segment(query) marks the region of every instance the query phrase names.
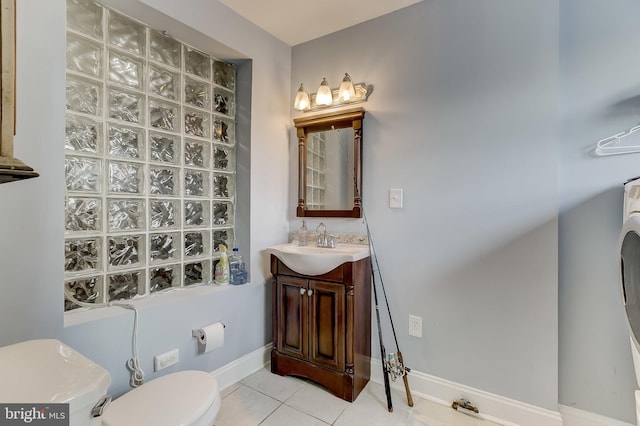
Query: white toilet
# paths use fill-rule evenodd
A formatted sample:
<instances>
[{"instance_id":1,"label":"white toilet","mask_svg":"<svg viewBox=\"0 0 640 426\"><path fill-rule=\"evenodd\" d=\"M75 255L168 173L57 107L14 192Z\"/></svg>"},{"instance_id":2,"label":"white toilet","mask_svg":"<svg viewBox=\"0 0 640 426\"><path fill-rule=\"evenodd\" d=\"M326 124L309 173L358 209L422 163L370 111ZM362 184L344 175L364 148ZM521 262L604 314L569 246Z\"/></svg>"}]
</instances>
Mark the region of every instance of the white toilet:
<instances>
[{"instance_id":1,"label":"white toilet","mask_svg":"<svg viewBox=\"0 0 640 426\"><path fill-rule=\"evenodd\" d=\"M625 183L624 202L624 222L619 242L620 264L620 281L623 300L629 327L632 354L637 382L640 388L640 254L640 178L635 178ZM640 424L640 390L635 391L637 425Z\"/></svg>"},{"instance_id":2,"label":"white toilet","mask_svg":"<svg viewBox=\"0 0 640 426\"><path fill-rule=\"evenodd\" d=\"M183 371L169 374L148 382L107 404L100 416L94 417L94 410L106 396L111 380L108 371L61 342L53 339L27 341L0 348L0 375L2 382L0 389L0 401L4 403L69 403L70 426L212 426L221 404L221 399L216 379L210 374L200 371Z\"/></svg>"}]
</instances>

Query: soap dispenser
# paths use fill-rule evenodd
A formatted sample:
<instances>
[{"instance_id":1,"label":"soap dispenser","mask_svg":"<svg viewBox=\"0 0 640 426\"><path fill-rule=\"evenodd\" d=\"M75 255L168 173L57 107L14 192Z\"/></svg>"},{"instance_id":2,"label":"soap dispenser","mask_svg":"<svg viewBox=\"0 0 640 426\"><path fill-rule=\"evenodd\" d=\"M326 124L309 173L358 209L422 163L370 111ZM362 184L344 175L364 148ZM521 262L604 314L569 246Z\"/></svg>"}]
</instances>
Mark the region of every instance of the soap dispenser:
<instances>
[{"instance_id":1,"label":"soap dispenser","mask_svg":"<svg viewBox=\"0 0 640 426\"><path fill-rule=\"evenodd\" d=\"M306 222L302 219L302 224L298 232L298 244L301 246L305 246L307 245L308 237L308 230L306 226Z\"/></svg>"}]
</instances>

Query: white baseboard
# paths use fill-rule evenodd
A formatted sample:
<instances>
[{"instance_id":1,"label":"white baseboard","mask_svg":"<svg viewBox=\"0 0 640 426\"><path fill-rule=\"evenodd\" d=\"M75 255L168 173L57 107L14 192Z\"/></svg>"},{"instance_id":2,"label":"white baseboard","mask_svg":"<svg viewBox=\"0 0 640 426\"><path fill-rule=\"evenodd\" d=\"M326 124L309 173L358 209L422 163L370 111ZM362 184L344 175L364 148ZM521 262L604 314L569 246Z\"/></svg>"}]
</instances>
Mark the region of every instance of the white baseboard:
<instances>
[{"instance_id":1,"label":"white baseboard","mask_svg":"<svg viewBox=\"0 0 640 426\"><path fill-rule=\"evenodd\" d=\"M546 409L491 393L413 370L409 374L409 384L412 394L430 401L450 406L452 401L463 398L470 401L480 410L478 417L508 426L563 426L562 419L559 412ZM383 383L381 362L372 358L371 372L371 380L379 383ZM404 384L400 381L392 382L392 387L397 389L404 393Z\"/></svg>"},{"instance_id":2,"label":"white baseboard","mask_svg":"<svg viewBox=\"0 0 640 426\"><path fill-rule=\"evenodd\" d=\"M635 426L635 425L590 412L564 405L559 405L559 410L562 417L564 426Z\"/></svg>"},{"instance_id":3,"label":"white baseboard","mask_svg":"<svg viewBox=\"0 0 640 426\"><path fill-rule=\"evenodd\" d=\"M270 343L263 347L247 354L210 373L215 376L217 380L219 388L222 390L238 382L262 368L270 362L270 354L273 345Z\"/></svg>"},{"instance_id":4,"label":"white baseboard","mask_svg":"<svg viewBox=\"0 0 640 426\"><path fill-rule=\"evenodd\" d=\"M463 398L470 401L481 410L478 417L507 426L634 426L634 425L590 412L567 406L559 405L559 411L555 411L546 409L426 374L413 369L409 374L409 384L413 395L430 401L448 406L455 400ZM270 343L231 362L211 373L215 376L218 382L220 389L224 389L238 382L269 364L272 344ZM380 360L372 359L371 364L371 380L377 383L383 384ZM404 386L401 381L391 382L392 388L404 393Z\"/></svg>"}]
</instances>

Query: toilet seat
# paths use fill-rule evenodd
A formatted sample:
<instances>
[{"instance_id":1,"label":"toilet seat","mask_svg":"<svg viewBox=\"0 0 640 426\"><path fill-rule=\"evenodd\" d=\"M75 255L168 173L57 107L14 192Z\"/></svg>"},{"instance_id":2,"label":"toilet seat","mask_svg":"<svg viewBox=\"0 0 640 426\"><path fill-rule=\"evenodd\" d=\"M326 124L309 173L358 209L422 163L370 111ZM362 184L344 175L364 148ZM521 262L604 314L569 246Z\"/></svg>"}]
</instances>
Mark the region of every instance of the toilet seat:
<instances>
[{"instance_id":1,"label":"toilet seat","mask_svg":"<svg viewBox=\"0 0 640 426\"><path fill-rule=\"evenodd\" d=\"M174 373L152 380L120 397L107 406L102 417L102 426L211 426L220 405L219 391L216 379L210 374L200 371L191 371L187 370ZM189 392L184 391L189 388Z\"/></svg>"}]
</instances>

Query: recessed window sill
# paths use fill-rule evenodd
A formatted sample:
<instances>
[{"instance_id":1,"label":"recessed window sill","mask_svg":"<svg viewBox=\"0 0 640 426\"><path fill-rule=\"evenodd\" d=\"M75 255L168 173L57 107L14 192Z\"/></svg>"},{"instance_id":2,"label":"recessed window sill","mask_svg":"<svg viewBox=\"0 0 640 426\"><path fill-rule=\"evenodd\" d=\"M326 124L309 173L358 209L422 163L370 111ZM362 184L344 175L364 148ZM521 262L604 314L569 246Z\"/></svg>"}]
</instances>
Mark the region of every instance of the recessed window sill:
<instances>
[{"instance_id":1,"label":"recessed window sill","mask_svg":"<svg viewBox=\"0 0 640 426\"><path fill-rule=\"evenodd\" d=\"M253 285L250 282L242 285L218 285L214 284L202 285L186 288L178 288L131 300L124 300L120 302L124 303L131 304L141 311L161 305L223 292L229 291ZM106 307L86 308L79 308L64 313L64 327L71 327L94 321L126 314L127 310L117 306L104 306Z\"/></svg>"}]
</instances>

